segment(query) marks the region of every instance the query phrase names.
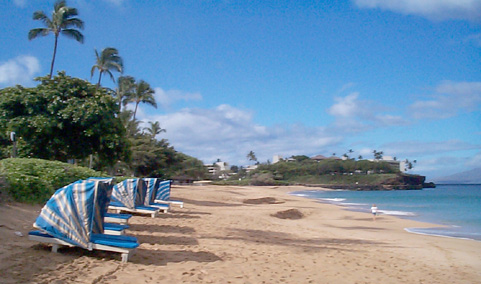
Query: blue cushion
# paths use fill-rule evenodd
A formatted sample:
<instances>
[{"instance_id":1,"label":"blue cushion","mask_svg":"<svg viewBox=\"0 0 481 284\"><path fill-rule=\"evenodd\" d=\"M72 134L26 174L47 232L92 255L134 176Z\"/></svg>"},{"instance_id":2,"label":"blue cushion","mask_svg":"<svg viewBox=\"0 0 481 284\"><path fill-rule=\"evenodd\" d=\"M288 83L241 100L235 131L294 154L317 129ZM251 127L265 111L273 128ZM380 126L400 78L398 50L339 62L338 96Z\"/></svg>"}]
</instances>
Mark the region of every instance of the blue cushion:
<instances>
[{"instance_id":1,"label":"blue cushion","mask_svg":"<svg viewBox=\"0 0 481 284\"><path fill-rule=\"evenodd\" d=\"M137 238L131 236L117 235L96 234L92 234L90 240L92 243L118 247L125 248L135 248L139 246ZM34 231L30 231L28 235L33 235L43 237L54 238L53 236L43 233L40 231L36 230Z\"/></svg>"},{"instance_id":2,"label":"blue cushion","mask_svg":"<svg viewBox=\"0 0 481 284\"><path fill-rule=\"evenodd\" d=\"M139 244L136 238L131 236L117 235L96 234L92 234L91 236L91 240L90 241L95 244L99 244L103 245L119 247L124 248L135 248L139 246Z\"/></svg>"},{"instance_id":3,"label":"blue cushion","mask_svg":"<svg viewBox=\"0 0 481 284\"><path fill-rule=\"evenodd\" d=\"M157 211L158 209L158 208L150 206L136 206L135 209L148 210L153 211Z\"/></svg>"},{"instance_id":4,"label":"blue cushion","mask_svg":"<svg viewBox=\"0 0 481 284\"><path fill-rule=\"evenodd\" d=\"M126 225L111 223L104 223L104 230L120 231L130 228L128 227L130 226Z\"/></svg>"},{"instance_id":5,"label":"blue cushion","mask_svg":"<svg viewBox=\"0 0 481 284\"><path fill-rule=\"evenodd\" d=\"M105 217L109 217L114 218L127 220L131 218L133 216L130 214L123 214L111 213L107 213L106 212Z\"/></svg>"},{"instance_id":6,"label":"blue cushion","mask_svg":"<svg viewBox=\"0 0 481 284\"><path fill-rule=\"evenodd\" d=\"M43 237L55 238L53 236L46 234L38 230L33 230L35 231L30 231L29 234L30 235L38 236Z\"/></svg>"}]
</instances>

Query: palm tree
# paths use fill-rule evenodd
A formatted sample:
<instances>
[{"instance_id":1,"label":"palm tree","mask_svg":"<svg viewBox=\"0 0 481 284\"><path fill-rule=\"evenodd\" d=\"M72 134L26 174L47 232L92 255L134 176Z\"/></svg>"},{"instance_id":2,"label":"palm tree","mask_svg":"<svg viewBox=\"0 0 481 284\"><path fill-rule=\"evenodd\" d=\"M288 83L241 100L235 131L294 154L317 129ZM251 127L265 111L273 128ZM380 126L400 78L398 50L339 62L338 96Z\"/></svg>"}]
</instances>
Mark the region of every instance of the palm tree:
<instances>
[{"instance_id":1,"label":"palm tree","mask_svg":"<svg viewBox=\"0 0 481 284\"><path fill-rule=\"evenodd\" d=\"M139 103L145 103L157 108L157 105L154 96L153 96L155 92L146 81L140 80L135 86L134 92L128 97L127 102L131 102L135 103L135 107L133 117L134 121L135 120L138 107Z\"/></svg>"},{"instance_id":2,"label":"palm tree","mask_svg":"<svg viewBox=\"0 0 481 284\"><path fill-rule=\"evenodd\" d=\"M68 37L72 38L81 43L83 43L84 38L82 33L75 28L83 29L84 23L81 19L74 17L78 15L77 8L66 7L66 1L62 0L57 0L54 5L54 10L52 13L52 19L48 18L43 11L38 11L34 12L33 17L34 20L39 20L43 22L46 28L36 28L29 31L28 35L28 39L31 40L39 36L45 36L51 33L53 33L55 37L54 48L50 71L49 78L52 78L53 69L57 50L59 34L62 34Z\"/></svg>"},{"instance_id":3,"label":"palm tree","mask_svg":"<svg viewBox=\"0 0 481 284\"><path fill-rule=\"evenodd\" d=\"M135 84L135 79L131 76L120 76L117 81L117 85L116 94L119 105L119 113L122 109L122 106L125 106L128 102L127 100L129 96L131 96L134 90Z\"/></svg>"},{"instance_id":4,"label":"palm tree","mask_svg":"<svg viewBox=\"0 0 481 284\"><path fill-rule=\"evenodd\" d=\"M103 49L100 55L95 48L96 60L96 65L92 66L91 73L92 78L96 68L99 70L99 78L97 86L100 86L101 79L103 73L107 73L115 83L115 80L111 70L116 71L123 74L123 62L122 58L118 54L118 50L112 47L108 47Z\"/></svg>"},{"instance_id":5,"label":"palm tree","mask_svg":"<svg viewBox=\"0 0 481 284\"><path fill-rule=\"evenodd\" d=\"M246 157L250 160L253 161L257 161L257 159L254 152L252 151L250 151L247 155Z\"/></svg>"},{"instance_id":6,"label":"palm tree","mask_svg":"<svg viewBox=\"0 0 481 284\"><path fill-rule=\"evenodd\" d=\"M152 138L155 138L156 135L161 133L162 132L166 132L166 130L161 128L160 124L157 120L156 122L149 122L150 126L143 129L146 130L150 134Z\"/></svg>"}]
</instances>

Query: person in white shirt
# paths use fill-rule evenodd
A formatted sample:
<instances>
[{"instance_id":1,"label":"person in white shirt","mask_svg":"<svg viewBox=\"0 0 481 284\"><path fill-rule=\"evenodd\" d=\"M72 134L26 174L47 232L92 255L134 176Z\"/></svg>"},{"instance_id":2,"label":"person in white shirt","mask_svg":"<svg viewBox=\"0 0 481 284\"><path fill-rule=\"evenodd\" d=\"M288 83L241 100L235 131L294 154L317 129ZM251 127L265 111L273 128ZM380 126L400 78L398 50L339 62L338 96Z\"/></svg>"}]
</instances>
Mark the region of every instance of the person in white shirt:
<instances>
[{"instance_id":1,"label":"person in white shirt","mask_svg":"<svg viewBox=\"0 0 481 284\"><path fill-rule=\"evenodd\" d=\"M377 204L373 204L371 208L371 211L373 215L373 219L375 222L377 214L378 210L377 206L375 205Z\"/></svg>"}]
</instances>

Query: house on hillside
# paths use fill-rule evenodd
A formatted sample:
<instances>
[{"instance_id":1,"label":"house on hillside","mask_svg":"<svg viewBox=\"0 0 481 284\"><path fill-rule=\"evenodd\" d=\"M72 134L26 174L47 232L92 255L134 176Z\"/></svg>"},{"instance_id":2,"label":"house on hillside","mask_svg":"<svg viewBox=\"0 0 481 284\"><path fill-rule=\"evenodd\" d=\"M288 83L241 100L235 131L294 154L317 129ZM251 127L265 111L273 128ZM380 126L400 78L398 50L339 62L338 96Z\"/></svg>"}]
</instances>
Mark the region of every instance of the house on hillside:
<instances>
[{"instance_id":1,"label":"house on hillside","mask_svg":"<svg viewBox=\"0 0 481 284\"><path fill-rule=\"evenodd\" d=\"M341 160L341 158L335 156L327 157L326 157L322 155L317 155L313 157L311 157L311 161L312 160L319 162L325 160Z\"/></svg>"},{"instance_id":2,"label":"house on hillside","mask_svg":"<svg viewBox=\"0 0 481 284\"><path fill-rule=\"evenodd\" d=\"M399 161L390 156L383 156L382 159L371 159L368 161L379 162L383 162L387 163L393 167L393 168L397 168L402 172L406 172L406 166L404 161Z\"/></svg>"},{"instance_id":3,"label":"house on hillside","mask_svg":"<svg viewBox=\"0 0 481 284\"><path fill-rule=\"evenodd\" d=\"M328 158L322 155L317 155L313 157L311 157L311 160L317 161L317 162L328 159Z\"/></svg>"},{"instance_id":4,"label":"house on hillside","mask_svg":"<svg viewBox=\"0 0 481 284\"><path fill-rule=\"evenodd\" d=\"M274 155L273 157L272 164L274 164L284 159L283 158L281 155Z\"/></svg>"},{"instance_id":5,"label":"house on hillside","mask_svg":"<svg viewBox=\"0 0 481 284\"><path fill-rule=\"evenodd\" d=\"M222 174L223 173L228 170L228 163L220 161L218 162L213 163L215 164L211 164L205 165L205 166L210 174L215 177L222 178L224 178Z\"/></svg>"}]
</instances>

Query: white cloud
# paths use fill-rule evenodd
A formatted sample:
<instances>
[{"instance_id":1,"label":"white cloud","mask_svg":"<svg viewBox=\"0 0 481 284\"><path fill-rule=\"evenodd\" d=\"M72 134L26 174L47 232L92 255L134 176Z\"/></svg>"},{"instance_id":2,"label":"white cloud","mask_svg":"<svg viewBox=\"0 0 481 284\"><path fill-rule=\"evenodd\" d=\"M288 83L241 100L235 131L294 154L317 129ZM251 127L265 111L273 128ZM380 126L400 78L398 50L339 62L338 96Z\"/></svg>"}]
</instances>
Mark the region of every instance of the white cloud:
<instances>
[{"instance_id":1,"label":"white cloud","mask_svg":"<svg viewBox=\"0 0 481 284\"><path fill-rule=\"evenodd\" d=\"M362 113L362 109L359 105L359 103L358 99L359 93L352 93L347 96L343 98L339 97L335 98L335 100L337 103L332 106L328 111L331 115L338 117L353 117L357 116Z\"/></svg>"},{"instance_id":2,"label":"white cloud","mask_svg":"<svg viewBox=\"0 0 481 284\"><path fill-rule=\"evenodd\" d=\"M384 10L388 10L403 14L409 14L422 16L431 19L436 20L459 19L479 21L481 14L481 1L477 0L354 0L354 2L358 7L365 8L378 8Z\"/></svg>"},{"instance_id":3,"label":"white cloud","mask_svg":"<svg viewBox=\"0 0 481 284\"><path fill-rule=\"evenodd\" d=\"M156 100L162 107L167 108L171 105L177 101L198 101L202 100L202 95L199 93L193 93L185 92L178 90L170 90L166 91L159 87L155 89L155 98Z\"/></svg>"},{"instance_id":4,"label":"white cloud","mask_svg":"<svg viewBox=\"0 0 481 284\"><path fill-rule=\"evenodd\" d=\"M359 99L359 93L355 92L343 97L337 97L333 99L337 102L328 109L328 113L336 117L335 128L347 132L359 132L368 130L374 127L380 127L406 124L406 121L402 117L388 114L384 114L380 113L386 108L377 105L367 100L363 100Z\"/></svg>"},{"instance_id":5,"label":"white cloud","mask_svg":"<svg viewBox=\"0 0 481 284\"><path fill-rule=\"evenodd\" d=\"M40 63L36 57L26 55L22 55L8 61L0 64L0 84L10 85L21 84L25 84L29 83L33 79L34 75L40 71Z\"/></svg>"},{"instance_id":6,"label":"white cloud","mask_svg":"<svg viewBox=\"0 0 481 284\"><path fill-rule=\"evenodd\" d=\"M415 101L410 107L411 113L413 117L419 119L428 118L435 119L448 118L457 115L460 111L469 112L479 110L481 106L481 82L445 82L436 87L435 93L430 100L423 100Z\"/></svg>"},{"instance_id":7,"label":"white cloud","mask_svg":"<svg viewBox=\"0 0 481 284\"><path fill-rule=\"evenodd\" d=\"M174 113L153 117L149 117L148 121L159 121L163 128L168 130L160 136L167 138L177 150L196 157L209 164L218 158L231 164L244 165L249 163L246 156L249 151L254 151L259 161L272 160L273 155L279 154L285 157L298 154L321 153L324 148L340 143L341 138L327 134L323 128L307 128L297 125L266 127L253 122L253 116L251 112L243 110L227 105L221 105L213 109L184 109Z\"/></svg>"}]
</instances>

